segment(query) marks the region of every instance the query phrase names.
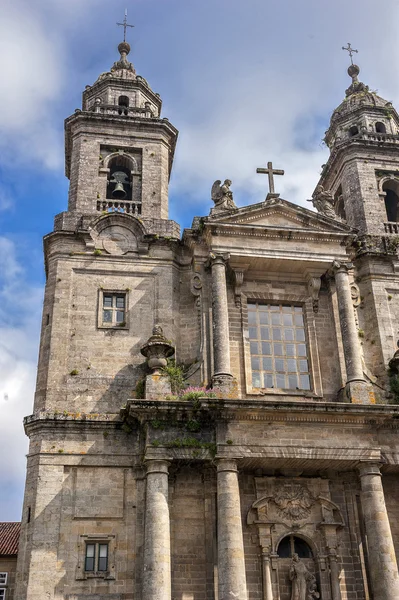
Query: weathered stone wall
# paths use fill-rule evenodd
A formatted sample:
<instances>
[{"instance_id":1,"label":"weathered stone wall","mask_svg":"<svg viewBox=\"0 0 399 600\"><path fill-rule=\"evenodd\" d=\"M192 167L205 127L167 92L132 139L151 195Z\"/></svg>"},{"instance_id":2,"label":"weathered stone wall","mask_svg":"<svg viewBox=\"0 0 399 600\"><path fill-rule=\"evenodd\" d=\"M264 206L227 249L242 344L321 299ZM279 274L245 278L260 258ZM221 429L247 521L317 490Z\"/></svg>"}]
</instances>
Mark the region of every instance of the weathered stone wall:
<instances>
[{"instance_id":1,"label":"weathered stone wall","mask_svg":"<svg viewBox=\"0 0 399 600\"><path fill-rule=\"evenodd\" d=\"M7 583L5 587L6 591L6 595L5 596L6 600L14 600L15 582L16 578L17 560L16 556L0 556L0 572L6 572L8 575L7 579Z\"/></svg>"}]
</instances>

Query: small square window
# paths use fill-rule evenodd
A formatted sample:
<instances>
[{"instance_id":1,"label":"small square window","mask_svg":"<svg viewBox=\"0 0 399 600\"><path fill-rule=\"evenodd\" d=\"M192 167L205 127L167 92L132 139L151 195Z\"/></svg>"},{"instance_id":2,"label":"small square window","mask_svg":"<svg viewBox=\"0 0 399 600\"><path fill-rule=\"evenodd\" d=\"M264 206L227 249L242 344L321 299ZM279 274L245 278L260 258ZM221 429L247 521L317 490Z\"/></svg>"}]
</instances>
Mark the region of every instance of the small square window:
<instances>
[{"instance_id":1,"label":"small square window","mask_svg":"<svg viewBox=\"0 0 399 600\"><path fill-rule=\"evenodd\" d=\"M0 586L4 586L7 585L8 572L0 572Z\"/></svg>"},{"instance_id":2,"label":"small square window","mask_svg":"<svg viewBox=\"0 0 399 600\"><path fill-rule=\"evenodd\" d=\"M118 292L100 292L100 309L98 321L98 327L109 327L122 328L126 327L127 317L127 294Z\"/></svg>"},{"instance_id":3,"label":"small square window","mask_svg":"<svg viewBox=\"0 0 399 600\"><path fill-rule=\"evenodd\" d=\"M85 556L85 571L90 573L91 572L104 572L108 570L108 543L86 543Z\"/></svg>"}]
</instances>

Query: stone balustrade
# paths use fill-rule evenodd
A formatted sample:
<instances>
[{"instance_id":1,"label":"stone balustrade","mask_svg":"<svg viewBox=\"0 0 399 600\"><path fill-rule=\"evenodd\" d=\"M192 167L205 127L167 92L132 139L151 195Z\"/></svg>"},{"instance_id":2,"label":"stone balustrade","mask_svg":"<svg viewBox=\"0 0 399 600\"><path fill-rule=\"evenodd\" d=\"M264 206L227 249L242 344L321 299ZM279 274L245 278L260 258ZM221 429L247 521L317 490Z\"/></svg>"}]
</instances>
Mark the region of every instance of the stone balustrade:
<instances>
[{"instance_id":1,"label":"stone balustrade","mask_svg":"<svg viewBox=\"0 0 399 600\"><path fill-rule=\"evenodd\" d=\"M102 212L117 212L130 214L135 215L141 215L141 203L134 202L128 201L104 200L98 200L97 203L97 211Z\"/></svg>"},{"instance_id":2,"label":"stone balustrade","mask_svg":"<svg viewBox=\"0 0 399 600\"><path fill-rule=\"evenodd\" d=\"M386 222L388 223L384 223L385 232L388 233L390 233L399 234L399 223L397 222Z\"/></svg>"}]
</instances>

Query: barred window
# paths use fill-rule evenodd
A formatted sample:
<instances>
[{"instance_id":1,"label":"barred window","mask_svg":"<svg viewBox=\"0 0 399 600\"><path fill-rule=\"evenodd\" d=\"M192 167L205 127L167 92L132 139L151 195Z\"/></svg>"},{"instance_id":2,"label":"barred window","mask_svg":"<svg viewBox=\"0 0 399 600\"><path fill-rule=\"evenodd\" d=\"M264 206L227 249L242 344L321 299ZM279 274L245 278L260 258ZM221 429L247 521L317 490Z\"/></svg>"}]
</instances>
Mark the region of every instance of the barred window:
<instances>
[{"instance_id":1,"label":"barred window","mask_svg":"<svg viewBox=\"0 0 399 600\"><path fill-rule=\"evenodd\" d=\"M8 572L0 572L0 585L2 586L7 585Z\"/></svg>"},{"instance_id":2,"label":"barred window","mask_svg":"<svg viewBox=\"0 0 399 600\"><path fill-rule=\"evenodd\" d=\"M0 600L5 600L6 598L6 589L4 588L0 588Z\"/></svg>"},{"instance_id":3,"label":"barred window","mask_svg":"<svg viewBox=\"0 0 399 600\"><path fill-rule=\"evenodd\" d=\"M279 305L252 303L248 303L248 316L252 377L252 387L257 388L266 388L296 390L310 390L310 373L303 312L302 307L291 305Z\"/></svg>"}]
</instances>

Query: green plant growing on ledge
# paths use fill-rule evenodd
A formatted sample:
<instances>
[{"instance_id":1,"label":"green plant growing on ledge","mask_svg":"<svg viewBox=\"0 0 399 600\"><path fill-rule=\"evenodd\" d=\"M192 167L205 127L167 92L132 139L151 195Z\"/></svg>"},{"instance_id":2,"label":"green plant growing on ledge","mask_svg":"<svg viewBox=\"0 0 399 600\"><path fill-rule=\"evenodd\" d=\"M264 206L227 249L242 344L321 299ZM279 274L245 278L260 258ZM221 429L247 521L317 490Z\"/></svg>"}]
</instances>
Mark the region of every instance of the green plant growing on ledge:
<instances>
[{"instance_id":1,"label":"green plant growing on ledge","mask_svg":"<svg viewBox=\"0 0 399 600\"><path fill-rule=\"evenodd\" d=\"M364 338L365 334L365 333L363 329L359 329L358 332L359 339L360 338Z\"/></svg>"},{"instance_id":2,"label":"green plant growing on ledge","mask_svg":"<svg viewBox=\"0 0 399 600\"><path fill-rule=\"evenodd\" d=\"M77 376L79 374L79 370L77 369L73 369L70 373L71 376Z\"/></svg>"},{"instance_id":3,"label":"green plant growing on ledge","mask_svg":"<svg viewBox=\"0 0 399 600\"><path fill-rule=\"evenodd\" d=\"M143 378L141 379L139 379L136 384L135 389L136 398L139 399L144 399L145 397L145 379Z\"/></svg>"},{"instance_id":4,"label":"green plant growing on ledge","mask_svg":"<svg viewBox=\"0 0 399 600\"><path fill-rule=\"evenodd\" d=\"M184 367L177 365L175 359L168 359L166 367L163 368L162 371L168 378L171 385L171 390L173 394L179 394L184 388Z\"/></svg>"},{"instance_id":5,"label":"green plant growing on ledge","mask_svg":"<svg viewBox=\"0 0 399 600\"><path fill-rule=\"evenodd\" d=\"M93 256L98 256L102 255L102 251L99 249L95 249L93 253L95 255Z\"/></svg>"}]
</instances>

